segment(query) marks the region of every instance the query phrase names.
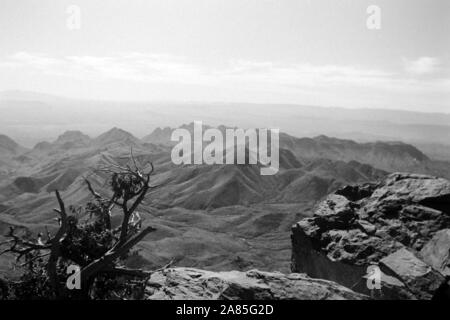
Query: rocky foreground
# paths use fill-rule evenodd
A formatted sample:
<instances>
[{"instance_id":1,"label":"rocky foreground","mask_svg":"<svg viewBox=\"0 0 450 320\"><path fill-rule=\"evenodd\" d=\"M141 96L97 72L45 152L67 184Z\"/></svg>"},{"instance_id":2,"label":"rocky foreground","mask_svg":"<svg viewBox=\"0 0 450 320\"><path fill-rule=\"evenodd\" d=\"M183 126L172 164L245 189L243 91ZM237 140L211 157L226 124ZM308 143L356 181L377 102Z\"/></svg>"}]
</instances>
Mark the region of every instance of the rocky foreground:
<instances>
[{"instance_id":1,"label":"rocky foreground","mask_svg":"<svg viewBox=\"0 0 450 320\"><path fill-rule=\"evenodd\" d=\"M204 299L261 300L338 300L347 299L358 300L368 298L362 295L333 282L319 279L313 279L303 274L284 274L276 272L265 272L254 270L243 272L238 271L220 272L214 272L190 268L171 268L153 274L147 285L146 292L147 299L176 299Z\"/></svg>"},{"instance_id":2,"label":"rocky foreground","mask_svg":"<svg viewBox=\"0 0 450 320\"><path fill-rule=\"evenodd\" d=\"M146 299L315 299L418 299L449 298L450 256L450 182L444 179L424 175L393 173L382 183L347 187L340 189L319 204L313 216L299 221L292 229L292 274L286 274L253 270L245 272L234 271L224 272L214 272L189 268L172 268L156 272L149 280L146 290ZM375 266L379 272L380 288L367 286L368 269Z\"/></svg>"},{"instance_id":3,"label":"rocky foreground","mask_svg":"<svg viewBox=\"0 0 450 320\"><path fill-rule=\"evenodd\" d=\"M313 217L303 219L293 227L292 240L293 245L292 262L292 271L305 273L312 277L331 280L361 293L384 299L430 299L438 295L448 294L448 278L450 271L450 181L425 175L393 173L382 183L348 187L339 190L320 203ZM370 265L376 265L381 272L381 290L369 290L365 276Z\"/></svg>"}]
</instances>

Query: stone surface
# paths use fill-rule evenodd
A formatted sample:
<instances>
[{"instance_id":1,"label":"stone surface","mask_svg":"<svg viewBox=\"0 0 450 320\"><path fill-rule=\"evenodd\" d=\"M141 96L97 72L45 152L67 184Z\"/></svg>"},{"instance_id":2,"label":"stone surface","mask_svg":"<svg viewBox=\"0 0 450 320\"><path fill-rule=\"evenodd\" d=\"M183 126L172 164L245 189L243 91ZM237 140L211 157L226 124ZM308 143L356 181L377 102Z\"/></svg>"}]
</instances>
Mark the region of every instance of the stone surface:
<instances>
[{"instance_id":1,"label":"stone surface","mask_svg":"<svg viewBox=\"0 0 450 320\"><path fill-rule=\"evenodd\" d=\"M402 248L384 258L380 262L381 268L387 273L399 278L418 299L431 299L434 293L445 280L445 278L437 271L418 258L410 251L404 248Z\"/></svg>"},{"instance_id":2,"label":"stone surface","mask_svg":"<svg viewBox=\"0 0 450 320\"><path fill-rule=\"evenodd\" d=\"M397 282L382 280L381 298L406 298L429 299L441 284L448 269L448 249L449 245L448 234L440 231L450 227L450 182L444 179L424 175L395 173L388 176L384 182L377 184L368 184L361 186L348 186L335 192L318 205L313 216L302 220L293 226L291 239L293 247L291 268L293 272L303 272L312 277L332 280L363 294L374 294L368 289L365 279L368 265L379 264L385 275L398 280ZM398 285L398 281L404 285Z\"/></svg>"},{"instance_id":3,"label":"stone surface","mask_svg":"<svg viewBox=\"0 0 450 320\"><path fill-rule=\"evenodd\" d=\"M310 300L335 300L350 299L354 300L367 299L367 297L333 282L319 279L313 279L303 274L284 274L276 272L265 272L254 270L243 272L238 271L216 272L190 268L172 268L154 273L148 281L146 289L146 298L155 300L178 299L229 299L238 300L242 299L261 300L295 299Z\"/></svg>"},{"instance_id":4,"label":"stone surface","mask_svg":"<svg viewBox=\"0 0 450 320\"><path fill-rule=\"evenodd\" d=\"M445 276L450 276L450 229L445 229L436 233L432 239L421 249L420 256L422 257L423 261L442 273Z\"/></svg>"}]
</instances>

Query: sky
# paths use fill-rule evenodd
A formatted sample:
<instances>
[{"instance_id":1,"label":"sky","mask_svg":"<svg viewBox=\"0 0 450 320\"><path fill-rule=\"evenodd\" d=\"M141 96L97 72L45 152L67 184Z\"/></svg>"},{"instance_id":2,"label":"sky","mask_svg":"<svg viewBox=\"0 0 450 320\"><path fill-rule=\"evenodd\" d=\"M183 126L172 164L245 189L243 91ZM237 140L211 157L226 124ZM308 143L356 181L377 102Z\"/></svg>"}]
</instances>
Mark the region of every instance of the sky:
<instances>
[{"instance_id":1,"label":"sky","mask_svg":"<svg viewBox=\"0 0 450 320\"><path fill-rule=\"evenodd\" d=\"M378 108L450 113L450 1L446 0L339 0L106 0L102 1L82 0L0 0L0 90L19 90L40 92L76 98L110 100L230 102L283 103L360 108ZM379 16L374 15L373 4L379 9ZM379 28L368 28L373 25L374 18Z\"/></svg>"}]
</instances>

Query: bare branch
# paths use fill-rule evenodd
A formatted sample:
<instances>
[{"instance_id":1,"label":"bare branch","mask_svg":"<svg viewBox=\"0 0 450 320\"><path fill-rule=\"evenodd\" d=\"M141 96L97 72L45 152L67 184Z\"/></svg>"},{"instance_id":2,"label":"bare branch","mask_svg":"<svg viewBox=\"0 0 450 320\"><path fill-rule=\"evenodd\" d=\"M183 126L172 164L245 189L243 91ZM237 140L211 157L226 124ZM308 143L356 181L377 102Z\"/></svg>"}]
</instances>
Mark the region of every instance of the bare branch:
<instances>
[{"instance_id":1,"label":"bare branch","mask_svg":"<svg viewBox=\"0 0 450 320\"><path fill-rule=\"evenodd\" d=\"M133 154L133 149L131 146L130 152L130 156L134 165L136 170L139 171L139 169L137 165L136 161Z\"/></svg>"},{"instance_id":2,"label":"bare branch","mask_svg":"<svg viewBox=\"0 0 450 320\"><path fill-rule=\"evenodd\" d=\"M46 245L41 244L28 241L14 234L15 228L10 225L9 232L5 236L10 239L0 243L0 246L8 244L10 245L10 247L0 252L0 255L10 252L11 253L16 254L16 261L18 261L25 255L34 251L42 250L46 250L50 249L51 245L50 244Z\"/></svg>"},{"instance_id":3,"label":"bare branch","mask_svg":"<svg viewBox=\"0 0 450 320\"><path fill-rule=\"evenodd\" d=\"M107 253L100 258L92 262L81 270L81 277L82 285L88 281L92 276L105 269L111 269L111 266L116 259L120 257L126 253L135 245L142 240L145 236L154 231L156 231L156 229L152 227L147 227L136 235L127 240L125 243L121 244L119 240Z\"/></svg>"},{"instance_id":4,"label":"bare branch","mask_svg":"<svg viewBox=\"0 0 450 320\"><path fill-rule=\"evenodd\" d=\"M88 187L88 189L91 193L96 199L102 199L102 198L99 193L96 192L93 188L90 182L87 178L84 178L84 180L86 183Z\"/></svg>"},{"instance_id":5,"label":"bare branch","mask_svg":"<svg viewBox=\"0 0 450 320\"><path fill-rule=\"evenodd\" d=\"M113 273L130 276L145 278L151 276L152 272L141 270L143 269L131 269L120 267L112 267L114 268L104 270L104 271L101 272L112 273Z\"/></svg>"},{"instance_id":6,"label":"bare branch","mask_svg":"<svg viewBox=\"0 0 450 320\"><path fill-rule=\"evenodd\" d=\"M162 267L151 271L151 273L153 273L164 270L171 267L175 262L175 258L174 257L171 261Z\"/></svg>"},{"instance_id":7,"label":"bare branch","mask_svg":"<svg viewBox=\"0 0 450 320\"><path fill-rule=\"evenodd\" d=\"M98 202L102 212L101 213L104 220L106 229L110 230L111 228L111 211L113 208L115 204L115 200L117 197L115 193L111 198L112 199L107 200L100 195L99 193L94 190L90 182L87 178L84 178L90 192ZM106 206L103 204L107 202L109 203Z\"/></svg>"},{"instance_id":8,"label":"bare branch","mask_svg":"<svg viewBox=\"0 0 450 320\"><path fill-rule=\"evenodd\" d=\"M60 241L63 236L67 231L68 224L67 223L67 216L64 202L63 201L58 190L55 190L55 194L59 204L60 210L56 209L54 210L60 214L61 221L61 225L55 236L51 242L51 252L50 256L48 260L47 268L47 272L55 292L59 294L60 289L58 284L57 273L57 263L60 253Z\"/></svg>"},{"instance_id":9,"label":"bare branch","mask_svg":"<svg viewBox=\"0 0 450 320\"><path fill-rule=\"evenodd\" d=\"M46 254L38 255L21 264L20 266L23 267L32 262L34 262L34 261L47 256L51 254L52 253L44 253Z\"/></svg>"}]
</instances>

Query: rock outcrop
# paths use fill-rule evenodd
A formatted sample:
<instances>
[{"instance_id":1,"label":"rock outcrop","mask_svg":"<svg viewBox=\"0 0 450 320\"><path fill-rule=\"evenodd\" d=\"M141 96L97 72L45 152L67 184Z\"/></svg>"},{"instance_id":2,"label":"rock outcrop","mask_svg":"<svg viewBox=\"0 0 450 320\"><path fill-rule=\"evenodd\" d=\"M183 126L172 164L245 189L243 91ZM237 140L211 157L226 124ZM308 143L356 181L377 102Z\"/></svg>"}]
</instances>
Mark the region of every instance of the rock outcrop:
<instances>
[{"instance_id":1,"label":"rock outcrop","mask_svg":"<svg viewBox=\"0 0 450 320\"><path fill-rule=\"evenodd\" d=\"M432 239L424 246L420 252L420 255L424 262L431 266L435 269L439 271L445 276L450 276L450 229L445 229L436 233Z\"/></svg>"},{"instance_id":2,"label":"rock outcrop","mask_svg":"<svg viewBox=\"0 0 450 320\"><path fill-rule=\"evenodd\" d=\"M450 182L444 179L423 175L395 173L388 176L383 183L346 187L329 196L318 205L313 217L303 219L293 227L292 238L293 250L291 271L305 273L312 277L332 280L358 292L386 299L431 299L438 289L445 281L445 276L449 274L450 222ZM372 279L366 272L372 265L376 265L380 273L381 291L367 284Z\"/></svg>"},{"instance_id":3,"label":"rock outcrop","mask_svg":"<svg viewBox=\"0 0 450 320\"><path fill-rule=\"evenodd\" d=\"M281 300L291 299L314 300L336 300L347 299L356 300L367 299L367 296L354 292L342 286L330 281L318 279L313 279L303 274L284 274L276 272L265 272L254 270L243 272L237 271L215 272L189 268L170 268L153 274L147 284L146 291L146 299L172 299L176 300L183 299L214 300L218 299L247 300Z\"/></svg>"}]
</instances>

